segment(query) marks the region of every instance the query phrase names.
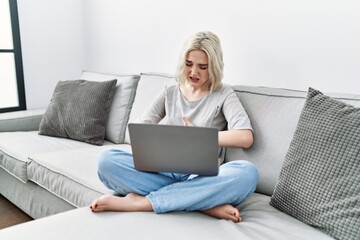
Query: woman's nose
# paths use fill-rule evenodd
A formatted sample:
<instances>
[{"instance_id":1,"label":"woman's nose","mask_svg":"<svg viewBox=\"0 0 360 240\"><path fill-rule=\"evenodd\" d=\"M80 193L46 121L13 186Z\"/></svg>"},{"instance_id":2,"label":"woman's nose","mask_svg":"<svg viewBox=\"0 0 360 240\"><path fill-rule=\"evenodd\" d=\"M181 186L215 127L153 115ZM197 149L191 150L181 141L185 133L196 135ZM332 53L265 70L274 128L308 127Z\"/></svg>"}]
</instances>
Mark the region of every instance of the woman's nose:
<instances>
[{"instance_id":1,"label":"woman's nose","mask_svg":"<svg viewBox=\"0 0 360 240\"><path fill-rule=\"evenodd\" d=\"M191 75L193 76L197 74L197 69L194 65L191 69Z\"/></svg>"}]
</instances>

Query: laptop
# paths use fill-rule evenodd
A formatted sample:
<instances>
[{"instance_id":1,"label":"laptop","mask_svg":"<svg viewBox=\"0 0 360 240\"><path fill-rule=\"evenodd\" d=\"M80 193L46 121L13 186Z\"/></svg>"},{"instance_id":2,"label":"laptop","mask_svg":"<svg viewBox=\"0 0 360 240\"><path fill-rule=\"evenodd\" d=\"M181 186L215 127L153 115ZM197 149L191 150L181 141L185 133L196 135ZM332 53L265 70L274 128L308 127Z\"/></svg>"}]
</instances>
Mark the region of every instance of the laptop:
<instances>
[{"instance_id":1,"label":"laptop","mask_svg":"<svg viewBox=\"0 0 360 240\"><path fill-rule=\"evenodd\" d=\"M168 172L192 174L210 176L217 175L219 170L218 151L218 130L215 128L182 126L154 124L133 123L129 123L128 127L133 155L135 169L142 171L157 172Z\"/></svg>"}]
</instances>

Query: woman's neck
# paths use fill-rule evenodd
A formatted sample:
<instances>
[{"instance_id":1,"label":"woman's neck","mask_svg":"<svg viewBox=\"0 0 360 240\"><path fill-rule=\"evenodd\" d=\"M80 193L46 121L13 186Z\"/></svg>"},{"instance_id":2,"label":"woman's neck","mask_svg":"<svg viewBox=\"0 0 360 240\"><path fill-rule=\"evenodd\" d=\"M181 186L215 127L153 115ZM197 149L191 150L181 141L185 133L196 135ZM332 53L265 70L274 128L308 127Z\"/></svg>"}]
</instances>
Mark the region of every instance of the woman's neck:
<instances>
[{"instance_id":1,"label":"woman's neck","mask_svg":"<svg viewBox=\"0 0 360 240\"><path fill-rule=\"evenodd\" d=\"M204 97L209 93L209 89L207 88L196 88L190 85L190 84L186 84L184 85L180 85L180 91L185 99L189 101L196 101L200 100Z\"/></svg>"}]
</instances>

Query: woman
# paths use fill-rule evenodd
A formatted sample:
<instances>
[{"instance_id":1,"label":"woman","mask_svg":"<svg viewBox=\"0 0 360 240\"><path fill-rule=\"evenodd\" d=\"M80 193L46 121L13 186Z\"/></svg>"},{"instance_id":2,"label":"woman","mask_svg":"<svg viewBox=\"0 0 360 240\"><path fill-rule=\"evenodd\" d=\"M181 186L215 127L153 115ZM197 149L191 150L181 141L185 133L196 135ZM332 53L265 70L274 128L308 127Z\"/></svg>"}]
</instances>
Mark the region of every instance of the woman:
<instances>
[{"instance_id":1,"label":"woman","mask_svg":"<svg viewBox=\"0 0 360 240\"><path fill-rule=\"evenodd\" d=\"M249 162L240 160L221 164L218 176L202 176L174 173L157 173L141 172L134 169L132 154L119 150L107 150L100 155L98 171L99 177L106 186L124 197L109 195L103 196L93 202L90 207L94 212L105 211L153 211L157 213L163 213L173 211L200 211L208 215L221 219L231 220L235 222L241 221L239 210L235 207L247 197L254 192L258 179L258 173L256 167ZM253 142L253 134L250 121L238 98L233 90L228 86L222 84L223 68L223 57L219 38L211 32L198 32L188 40L180 59L176 74L177 85L164 89L157 97L140 119L141 122L157 124L162 120L162 124L213 127L219 128L219 147L232 147L249 148ZM223 158L223 149L219 156Z\"/></svg>"}]
</instances>

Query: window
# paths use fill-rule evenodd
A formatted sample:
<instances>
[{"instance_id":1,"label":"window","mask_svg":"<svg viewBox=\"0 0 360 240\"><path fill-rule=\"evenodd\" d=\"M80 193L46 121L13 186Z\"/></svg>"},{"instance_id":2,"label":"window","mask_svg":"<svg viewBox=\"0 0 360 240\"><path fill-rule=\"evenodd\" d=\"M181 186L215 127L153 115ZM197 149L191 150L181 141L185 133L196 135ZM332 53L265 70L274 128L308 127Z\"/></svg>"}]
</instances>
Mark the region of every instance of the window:
<instances>
[{"instance_id":1,"label":"window","mask_svg":"<svg viewBox=\"0 0 360 240\"><path fill-rule=\"evenodd\" d=\"M0 0L0 113L21 110L25 110L26 108L24 84L22 63L21 50L18 16L16 0Z\"/></svg>"}]
</instances>

